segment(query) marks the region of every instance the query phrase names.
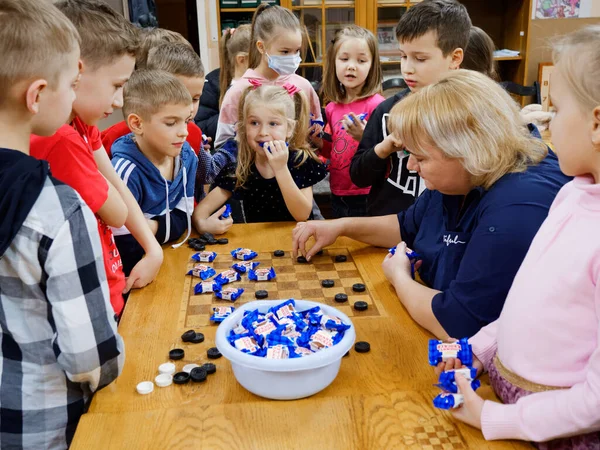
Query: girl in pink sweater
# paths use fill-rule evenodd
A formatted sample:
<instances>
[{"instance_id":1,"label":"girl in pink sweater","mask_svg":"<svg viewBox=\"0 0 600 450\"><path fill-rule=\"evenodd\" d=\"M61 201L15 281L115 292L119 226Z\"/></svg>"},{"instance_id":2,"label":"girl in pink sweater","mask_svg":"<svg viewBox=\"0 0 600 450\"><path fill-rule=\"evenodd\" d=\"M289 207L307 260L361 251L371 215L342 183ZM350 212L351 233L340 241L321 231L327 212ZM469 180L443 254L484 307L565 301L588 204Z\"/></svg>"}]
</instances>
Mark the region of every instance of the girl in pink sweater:
<instances>
[{"instance_id":1,"label":"girl in pink sweater","mask_svg":"<svg viewBox=\"0 0 600 450\"><path fill-rule=\"evenodd\" d=\"M499 319L483 329L471 339L477 367L488 371L491 384L503 404L483 400L471 388L464 378L457 376L459 389L464 396L464 405L453 412L456 418L481 429L486 439L517 439L533 441L542 449L600 449L600 44L600 25L582 29L561 39L555 46L554 56L555 64L550 90L551 99L557 111L550 128L562 172L576 178L561 189L552 205L549 215L537 233L514 281ZM461 362L452 360L438 366L437 370L459 367Z\"/></svg>"},{"instance_id":2,"label":"girl in pink sweater","mask_svg":"<svg viewBox=\"0 0 600 450\"><path fill-rule=\"evenodd\" d=\"M311 134L311 140L320 150L321 155L330 159L330 179L332 210L334 217L366 216L366 208L367 198L370 188L359 188L350 180L350 164L363 134L369 116L380 103L385 100L381 93L382 74L377 41L370 31L355 25L351 25L340 30L332 41L327 53L324 78L324 95L330 102L326 107L327 126L331 131L331 140L321 139L317 133Z\"/></svg>"}]
</instances>

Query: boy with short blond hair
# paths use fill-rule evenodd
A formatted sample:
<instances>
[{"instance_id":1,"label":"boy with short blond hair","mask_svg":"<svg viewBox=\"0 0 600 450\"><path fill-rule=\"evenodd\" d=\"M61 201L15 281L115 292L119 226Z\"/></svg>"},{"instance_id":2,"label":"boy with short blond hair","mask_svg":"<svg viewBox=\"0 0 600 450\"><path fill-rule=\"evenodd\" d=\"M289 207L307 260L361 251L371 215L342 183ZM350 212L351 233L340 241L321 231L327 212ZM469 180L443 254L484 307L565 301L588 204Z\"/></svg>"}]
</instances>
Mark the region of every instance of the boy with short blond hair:
<instances>
[{"instance_id":1,"label":"boy with short blond hair","mask_svg":"<svg viewBox=\"0 0 600 450\"><path fill-rule=\"evenodd\" d=\"M135 55L139 42L137 29L104 3L94 0L64 0L55 4L72 21L82 37L81 58L83 69L71 115L67 124L60 128L56 134L49 138L33 136L31 142L31 155L49 161L54 175L77 191L96 214L105 257L105 266L111 294L111 302L116 314L121 315L124 305L123 293L133 288L143 287L154 279L162 263L163 254L135 200L114 170L100 140L100 134L95 125L122 105L122 89L134 69ZM147 256L134 267L126 280L122 268L122 262L109 226L120 227L125 225L145 250Z\"/></svg>"},{"instance_id":2,"label":"boy with short blond hair","mask_svg":"<svg viewBox=\"0 0 600 450\"><path fill-rule=\"evenodd\" d=\"M411 205L424 189L424 185L416 172L412 172L407 168L408 156L402 151L402 143L397 141L389 131L387 125L389 114L393 106L408 95L440 80L452 71L459 68L469 40L471 21L465 6L455 0L423 0L403 14L395 29L402 59L401 67L403 78L408 87L380 104L370 116L364 131L363 137L351 162L350 173L352 182L360 187L371 187L367 202L367 215L372 216L386 215L406 210Z\"/></svg>"},{"instance_id":3,"label":"boy with short blond hair","mask_svg":"<svg viewBox=\"0 0 600 450\"><path fill-rule=\"evenodd\" d=\"M136 69L145 69L148 57L149 51L153 48L166 43L176 43L183 44L193 49L192 45L179 33L174 31L162 28L144 28L140 31L141 37L141 44L136 55Z\"/></svg>"},{"instance_id":4,"label":"boy with short blond hair","mask_svg":"<svg viewBox=\"0 0 600 450\"><path fill-rule=\"evenodd\" d=\"M164 244L176 240L187 230L187 234L182 243L188 238L191 231L191 218L194 208L194 188L198 159L185 139L192 108L192 96L177 77L165 71L153 70L136 70L124 90L124 114L131 133L118 139L113 146L112 164L139 204L158 242ZM126 229L114 230L117 245L125 268L134 266L143 257L143 250Z\"/></svg>"},{"instance_id":5,"label":"boy with short blond hair","mask_svg":"<svg viewBox=\"0 0 600 450\"><path fill-rule=\"evenodd\" d=\"M123 342L116 329L103 262L102 248L94 215L75 191L50 175L48 163L29 156L29 134L51 135L69 118L75 96L74 88L79 76L79 34L67 18L50 3L33 0L1 0L0 6L0 159L0 296L2 344L0 368L0 447L14 449L63 449L69 446L79 419L94 392L111 383L121 372L124 359Z\"/></svg>"}]
</instances>

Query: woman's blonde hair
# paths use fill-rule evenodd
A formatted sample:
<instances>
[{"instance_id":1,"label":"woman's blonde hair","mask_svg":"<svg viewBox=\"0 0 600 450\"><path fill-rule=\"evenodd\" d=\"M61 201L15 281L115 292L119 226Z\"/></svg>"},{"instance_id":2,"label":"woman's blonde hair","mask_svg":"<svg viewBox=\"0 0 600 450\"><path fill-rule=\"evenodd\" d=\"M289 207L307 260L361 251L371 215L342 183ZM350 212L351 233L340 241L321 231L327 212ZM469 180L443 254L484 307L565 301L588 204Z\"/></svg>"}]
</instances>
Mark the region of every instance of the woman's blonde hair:
<instances>
[{"instance_id":1,"label":"woman's blonde hair","mask_svg":"<svg viewBox=\"0 0 600 450\"><path fill-rule=\"evenodd\" d=\"M574 94L584 111L591 111L600 105L600 25L591 25L559 38L553 44L553 57L554 63L564 76L570 91Z\"/></svg>"},{"instance_id":2,"label":"woman's blonde hair","mask_svg":"<svg viewBox=\"0 0 600 450\"><path fill-rule=\"evenodd\" d=\"M250 109L259 106L286 119L288 123L288 127L292 127L293 132L288 141L290 151L294 149L297 153L295 162L297 167L301 165L309 158L320 161L308 144L309 116L309 103L304 93L300 91L291 94L284 87L267 85L257 87L251 86L244 91L239 104L238 125L236 138L238 145L238 161L236 171L236 187L242 187L247 180L255 159L255 152L248 143L246 129L246 119L249 115Z\"/></svg>"},{"instance_id":3,"label":"woman's blonde hair","mask_svg":"<svg viewBox=\"0 0 600 450\"><path fill-rule=\"evenodd\" d=\"M390 128L401 140L408 150L417 154L428 154L423 146L432 146L440 150L446 158L460 159L465 170L470 174L475 185L488 189L499 179L507 173L525 171L529 165L538 164L547 154L547 147L541 140L532 137L520 114L520 108L505 90L487 76L474 71L457 70L442 80L408 97L394 106L390 114Z\"/></svg>"},{"instance_id":4,"label":"woman's blonde hair","mask_svg":"<svg viewBox=\"0 0 600 450\"><path fill-rule=\"evenodd\" d=\"M249 56L251 33L251 27L248 23L233 29L226 29L221 39L220 48L220 62L221 66L219 80L220 94L219 105L221 104L225 94L231 84L235 71L237 54L244 53Z\"/></svg>"},{"instance_id":5,"label":"woman's blonde hair","mask_svg":"<svg viewBox=\"0 0 600 450\"><path fill-rule=\"evenodd\" d=\"M249 68L254 69L258 67L262 59L262 55L257 48L257 42L260 40L266 43L271 41L275 36L276 29L279 28L285 31L296 31L303 32L299 20L293 12L280 6L272 6L266 3L262 3L257 8L253 16L252 24L249 59Z\"/></svg>"},{"instance_id":6,"label":"woman's blonde hair","mask_svg":"<svg viewBox=\"0 0 600 450\"><path fill-rule=\"evenodd\" d=\"M344 87L338 79L336 71L336 60L339 49L344 41L351 38L364 39L368 47L371 54L371 66L364 85L359 95L356 100L363 99L382 92L382 72L377 41L372 32L356 25L350 25L338 31L332 41L327 51L326 62L323 79L324 80L323 91L326 99L338 103L342 103L346 101L347 95Z\"/></svg>"}]
</instances>

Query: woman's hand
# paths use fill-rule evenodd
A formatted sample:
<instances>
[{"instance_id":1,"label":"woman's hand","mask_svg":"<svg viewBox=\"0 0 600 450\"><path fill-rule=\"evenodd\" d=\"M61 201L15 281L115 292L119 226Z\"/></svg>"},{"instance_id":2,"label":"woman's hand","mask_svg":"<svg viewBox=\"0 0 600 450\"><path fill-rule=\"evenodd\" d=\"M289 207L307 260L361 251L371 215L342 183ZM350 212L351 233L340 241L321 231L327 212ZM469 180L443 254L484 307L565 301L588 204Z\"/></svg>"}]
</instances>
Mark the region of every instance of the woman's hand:
<instances>
[{"instance_id":1,"label":"woman's hand","mask_svg":"<svg viewBox=\"0 0 600 450\"><path fill-rule=\"evenodd\" d=\"M412 272L410 259L405 255L409 250L405 242L401 242L397 245L395 254L388 253L385 258L382 264L383 270L386 277L394 286L399 282L403 282L407 279L412 281ZM421 261L417 261L415 264L415 271L420 267Z\"/></svg>"},{"instance_id":2,"label":"woman's hand","mask_svg":"<svg viewBox=\"0 0 600 450\"><path fill-rule=\"evenodd\" d=\"M359 142L362 138L367 122L365 119L361 120L355 113L351 112L351 113L343 117L343 125L346 132L355 140Z\"/></svg>"},{"instance_id":3,"label":"woman's hand","mask_svg":"<svg viewBox=\"0 0 600 450\"><path fill-rule=\"evenodd\" d=\"M287 170L287 164L289 156L289 151L288 147L284 141L273 141L269 142L264 142L263 150L267 158L269 165L276 175L283 170Z\"/></svg>"}]
</instances>

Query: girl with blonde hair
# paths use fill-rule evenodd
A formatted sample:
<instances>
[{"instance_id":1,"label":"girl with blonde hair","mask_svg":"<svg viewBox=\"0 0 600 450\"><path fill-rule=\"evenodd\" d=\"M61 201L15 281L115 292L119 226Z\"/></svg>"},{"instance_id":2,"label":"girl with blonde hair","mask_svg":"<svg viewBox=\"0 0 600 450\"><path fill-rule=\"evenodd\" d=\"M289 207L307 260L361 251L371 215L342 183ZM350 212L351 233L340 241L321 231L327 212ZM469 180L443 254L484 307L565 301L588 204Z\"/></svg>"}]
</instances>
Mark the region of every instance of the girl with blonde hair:
<instances>
[{"instance_id":1,"label":"girl with blonde hair","mask_svg":"<svg viewBox=\"0 0 600 450\"><path fill-rule=\"evenodd\" d=\"M600 241L598 234L600 219L600 45L600 26L591 26L559 39L554 48L555 69L550 87L550 95L557 112L550 125L553 141L563 173L576 178L561 189L553 203L549 214L536 235L516 276L499 319L484 328L470 340L475 357L474 364L480 372L487 369L492 387L504 404L481 399L461 376L458 382L465 403L454 414L457 418L482 430L486 439L520 439L536 442L539 449L600 449ZM462 366L460 361L452 360L438 366L438 371Z\"/></svg>"},{"instance_id":2,"label":"girl with blonde hair","mask_svg":"<svg viewBox=\"0 0 600 450\"><path fill-rule=\"evenodd\" d=\"M312 186L326 177L326 170L307 143L308 123L308 102L303 92L296 86L289 84L282 86L266 86L255 80L253 85L245 90L240 100L237 133L236 139L231 139L223 146L223 150L231 149L238 152L237 166L231 165L223 170L215 182L215 187L196 208L195 219L201 228L204 221L234 195L242 204L244 222L267 222L305 220L312 217Z\"/></svg>"}]
</instances>

